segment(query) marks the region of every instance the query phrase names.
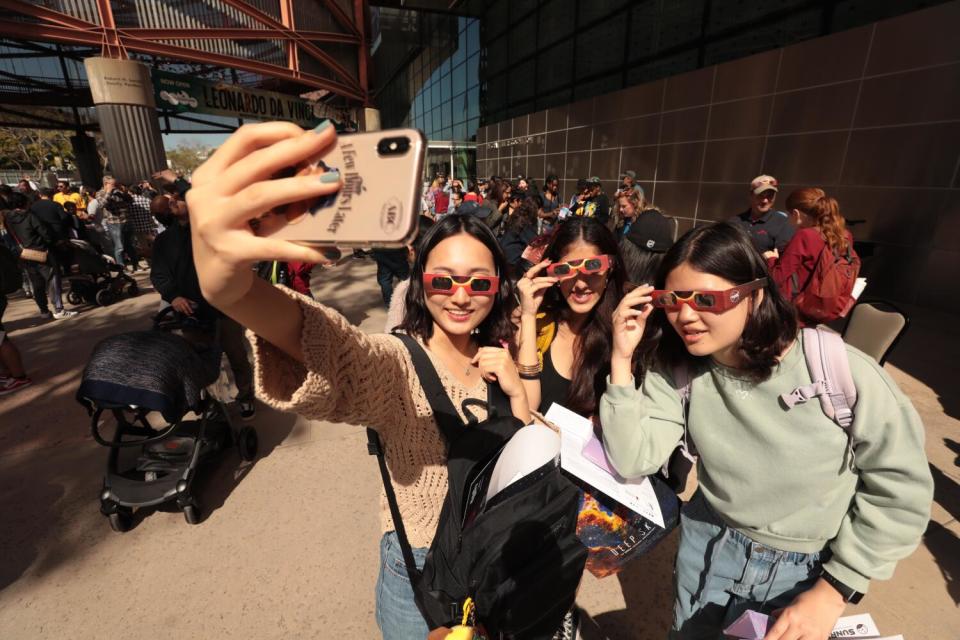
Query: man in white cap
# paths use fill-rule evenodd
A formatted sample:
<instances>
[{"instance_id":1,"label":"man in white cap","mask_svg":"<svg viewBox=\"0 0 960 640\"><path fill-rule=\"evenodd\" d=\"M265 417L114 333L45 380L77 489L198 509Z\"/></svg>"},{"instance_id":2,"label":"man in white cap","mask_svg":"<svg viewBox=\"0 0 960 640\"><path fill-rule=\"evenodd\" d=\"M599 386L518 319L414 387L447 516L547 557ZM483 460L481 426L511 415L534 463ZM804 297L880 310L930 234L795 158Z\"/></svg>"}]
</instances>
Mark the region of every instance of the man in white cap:
<instances>
[{"instance_id":1,"label":"man in white cap","mask_svg":"<svg viewBox=\"0 0 960 640\"><path fill-rule=\"evenodd\" d=\"M740 225L748 232L755 246L760 253L771 251L781 252L793 236L796 229L790 224L787 214L773 208L778 190L778 181L773 176L762 175L753 179L750 184L750 209L734 217L729 221Z\"/></svg>"}]
</instances>

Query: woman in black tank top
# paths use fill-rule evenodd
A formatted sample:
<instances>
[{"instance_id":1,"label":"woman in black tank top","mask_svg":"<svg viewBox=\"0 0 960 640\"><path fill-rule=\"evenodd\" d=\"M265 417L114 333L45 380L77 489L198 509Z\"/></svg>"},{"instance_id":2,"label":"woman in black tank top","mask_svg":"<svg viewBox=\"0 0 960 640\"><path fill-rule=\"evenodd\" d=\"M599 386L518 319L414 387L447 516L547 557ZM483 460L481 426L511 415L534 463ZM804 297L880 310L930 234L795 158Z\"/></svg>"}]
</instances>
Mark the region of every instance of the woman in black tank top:
<instances>
[{"instance_id":1,"label":"woman in black tank top","mask_svg":"<svg viewBox=\"0 0 960 640\"><path fill-rule=\"evenodd\" d=\"M530 405L545 411L555 402L583 416L589 417L598 413L599 401L609 371L612 346L610 329L612 314L625 292L627 285L625 268L616 238L607 227L592 219L575 217L558 225L541 262L531 268L517 284L521 300L521 319L519 360ZM638 381L642 371L638 357Z\"/></svg>"}]
</instances>

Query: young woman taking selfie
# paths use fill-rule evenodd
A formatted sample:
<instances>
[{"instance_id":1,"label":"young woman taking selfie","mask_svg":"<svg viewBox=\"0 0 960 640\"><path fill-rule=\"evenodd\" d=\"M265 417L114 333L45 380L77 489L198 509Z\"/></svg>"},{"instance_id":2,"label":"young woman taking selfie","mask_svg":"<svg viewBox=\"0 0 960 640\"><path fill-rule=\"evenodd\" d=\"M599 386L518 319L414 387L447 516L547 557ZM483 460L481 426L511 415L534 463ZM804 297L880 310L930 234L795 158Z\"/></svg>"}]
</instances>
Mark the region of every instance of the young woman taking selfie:
<instances>
[{"instance_id":1,"label":"young woman taking selfie","mask_svg":"<svg viewBox=\"0 0 960 640\"><path fill-rule=\"evenodd\" d=\"M407 349L395 335L366 335L334 310L287 289L277 288L256 277L250 266L260 260L330 262L321 251L270 237L256 237L247 222L277 206L336 192L341 185L338 173L270 180L279 171L330 150L336 138L332 125L305 133L293 124L276 122L241 127L193 175L193 186L188 196L191 210L197 212L193 227L194 256L204 296L212 304L253 331L258 395L270 405L315 419L371 426L380 434L406 529L418 565L422 565L436 528L447 487L445 447ZM475 218L451 215L429 229L413 264L402 329L424 346L454 406L461 412L464 399L487 400L487 381L499 383L516 417L529 422L526 396L510 352L501 346L513 341L514 326L509 322L514 298L502 252L490 230ZM415 604L388 509L382 505L381 565L377 588L376 617L385 639L426 639L428 629Z\"/></svg>"},{"instance_id":2,"label":"young woman taking selfie","mask_svg":"<svg viewBox=\"0 0 960 640\"><path fill-rule=\"evenodd\" d=\"M626 477L649 475L661 468L687 432L698 450L698 492L683 510L676 576L674 638L715 638L744 611L779 612L764 640L825 640L849 601L857 601L873 579L889 579L897 562L916 547L928 522L933 486L923 447L923 425L909 400L876 362L850 346L845 349L857 394L850 452L846 433L813 401L787 409L779 397L811 382L793 309L770 278L765 263L745 233L731 224L717 224L689 231L665 256L654 287L643 285L625 296L613 316L613 349L610 380L600 406L606 452L617 470ZM660 307L653 319L663 331L654 366L637 389L631 363L655 307ZM686 412L680 395L683 387L689 390Z\"/></svg>"}]
</instances>

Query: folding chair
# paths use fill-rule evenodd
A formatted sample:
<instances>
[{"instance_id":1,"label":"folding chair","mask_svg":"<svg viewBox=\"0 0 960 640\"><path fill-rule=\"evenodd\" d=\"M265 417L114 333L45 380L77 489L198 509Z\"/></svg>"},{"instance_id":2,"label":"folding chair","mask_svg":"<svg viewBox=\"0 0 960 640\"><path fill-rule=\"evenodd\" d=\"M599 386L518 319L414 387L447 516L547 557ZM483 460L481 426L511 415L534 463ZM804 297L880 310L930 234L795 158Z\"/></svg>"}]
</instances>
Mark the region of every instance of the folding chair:
<instances>
[{"instance_id":1,"label":"folding chair","mask_svg":"<svg viewBox=\"0 0 960 640\"><path fill-rule=\"evenodd\" d=\"M874 358L882 366L896 344L909 327L910 319L901 309L889 302L881 300L859 301L849 313L847 322L842 331L844 341Z\"/></svg>"}]
</instances>

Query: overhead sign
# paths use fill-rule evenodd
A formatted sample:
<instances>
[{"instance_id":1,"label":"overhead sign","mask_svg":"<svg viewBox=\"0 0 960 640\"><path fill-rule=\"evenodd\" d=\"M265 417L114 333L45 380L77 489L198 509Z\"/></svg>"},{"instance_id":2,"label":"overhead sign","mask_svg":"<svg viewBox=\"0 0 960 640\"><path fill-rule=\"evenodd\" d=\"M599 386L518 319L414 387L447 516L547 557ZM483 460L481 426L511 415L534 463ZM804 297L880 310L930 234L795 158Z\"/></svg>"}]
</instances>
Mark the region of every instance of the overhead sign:
<instances>
[{"instance_id":1,"label":"overhead sign","mask_svg":"<svg viewBox=\"0 0 960 640\"><path fill-rule=\"evenodd\" d=\"M84 60L87 75L94 104L128 104L154 107L153 94L150 87L150 69L146 66L133 60L92 57Z\"/></svg>"},{"instance_id":2,"label":"overhead sign","mask_svg":"<svg viewBox=\"0 0 960 640\"><path fill-rule=\"evenodd\" d=\"M314 127L322 120L315 115L313 105L299 97L274 92L255 90L236 85L210 82L182 75L153 71L153 80L157 106L167 111L204 113L216 115L264 120L282 120L294 122L306 128Z\"/></svg>"}]
</instances>

